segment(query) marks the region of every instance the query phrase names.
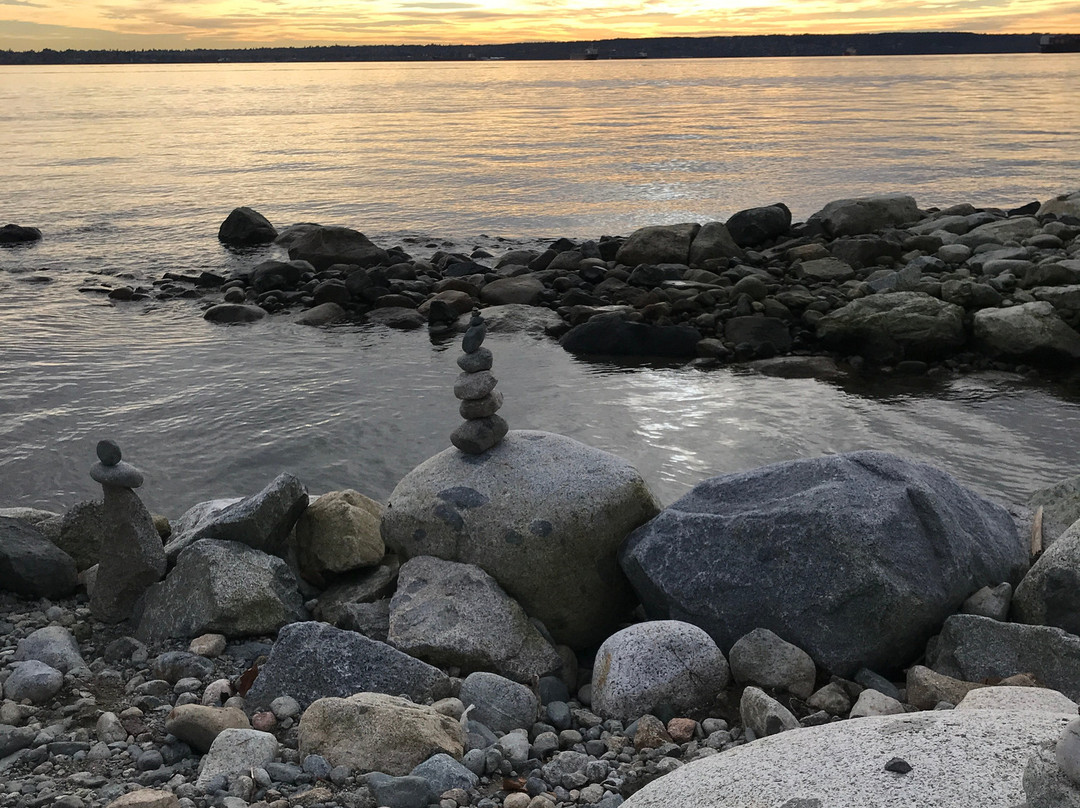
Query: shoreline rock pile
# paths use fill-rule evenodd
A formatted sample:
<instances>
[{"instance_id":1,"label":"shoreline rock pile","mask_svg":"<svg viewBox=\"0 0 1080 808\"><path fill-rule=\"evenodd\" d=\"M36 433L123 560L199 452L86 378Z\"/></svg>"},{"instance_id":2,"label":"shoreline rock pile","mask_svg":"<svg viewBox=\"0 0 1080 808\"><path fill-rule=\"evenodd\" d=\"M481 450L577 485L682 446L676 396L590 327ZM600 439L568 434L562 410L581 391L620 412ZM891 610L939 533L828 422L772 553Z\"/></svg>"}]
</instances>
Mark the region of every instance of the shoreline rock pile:
<instances>
[{"instance_id":1,"label":"shoreline rock pile","mask_svg":"<svg viewBox=\"0 0 1080 808\"><path fill-rule=\"evenodd\" d=\"M404 329L430 325L433 334L469 327L463 316L478 306L498 310L503 320L558 337L567 351L586 356L655 356L730 362L785 356L831 356L861 366L894 368L903 373L921 373L933 368L1074 368L1080 350L1080 198L1080 192L1006 211L964 204L922 211L910 195L890 194L833 201L803 222L792 223L790 211L781 203L738 212L727 221L642 227L628 236L579 241L558 238L545 250L512 249L497 257L479 249L469 254L436 251L428 260L412 257L402 247L380 248L354 229L306 224L283 229L273 243L289 260L267 260L224 279L171 274L155 285L154 297L221 296L206 312L207 319L222 323L250 322L274 312L301 309L295 321L322 325L345 317ZM273 227L253 210L241 216L235 210L225 222L245 222L237 237L269 239Z\"/></svg>"},{"instance_id":2,"label":"shoreline rock pile","mask_svg":"<svg viewBox=\"0 0 1080 808\"><path fill-rule=\"evenodd\" d=\"M781 464L709 480L662 512L635 469L614 456L549 433L517 431L479 455L449 448L404 477L385 509L350 490L313 497L287 472L244 500L200 503L154 535L166 567L121 621L93 606L114 575L106 554L141 556L150 516L132 505L140 475L104 440L93 475L104 484L105 504L82 503L72 518L23 509L0 510L0 808L167 806L171 808L466 808L633 808L677 804L740 808L751 803L859 808L898 799L914 808L1064 808L1080 804L1080 640L1075 631L1080 522L1054 538L1028 570L1031 519L981 499L939 470L881 453L865 452ZM1080 506L1075 480L1036 495L1050 525ZM90 595L73 581L75 563L54 542L101 549ZM57 589L45 570L68 569L72 583ZM73 542L76 526L83 531L127 536L122 547L109 534ZM478 322L465 347L482 348Z\"/></svg>"}]
</instances>

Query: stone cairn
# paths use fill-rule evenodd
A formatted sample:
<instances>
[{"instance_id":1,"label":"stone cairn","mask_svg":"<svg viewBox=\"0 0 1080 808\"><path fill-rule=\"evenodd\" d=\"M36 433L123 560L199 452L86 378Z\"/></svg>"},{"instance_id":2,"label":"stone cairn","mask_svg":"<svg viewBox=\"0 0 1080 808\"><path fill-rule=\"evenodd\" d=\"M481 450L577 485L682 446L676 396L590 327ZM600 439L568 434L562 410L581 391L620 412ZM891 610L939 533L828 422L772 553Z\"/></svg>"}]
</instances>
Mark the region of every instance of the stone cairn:
<instances>
[{"instance_id":1,"label":"stone cairn","mask_svg":"<svg viewBox=\"0 0 1080 808\"><path fill-rule=\"evenodd\" d=\"M481 346L486 334L486 324L476 308L462 341L463 353L456 362L463 372L459 375L454 387L455 396L461 401L459 412L466 421L451 433L451 443L465 453L478 455L499 444L508 431L508 423L496 414L504 402L502 393L494 391L497 380L490 371L494 359L490 350Z\"/></svg>"},{"instance_id":2,"label":"stone cairn","mask_svg":"<svg viewBox=\"0 0 1080 808\"><path fill-rule=\"evenodd\" d=\"M102 485L104 494L103 519L104 534L90 601L90 607L94 617L104 622L120 622L131 617L136 603L145 590L164 576L167 566L163 545L150 514L133 490L143 483L143 475L135 466L123 461L120 448L113 440L103 440L98 443L96 451L99 460L90 470L91 477Z\"/></svg>"}]
</instances>

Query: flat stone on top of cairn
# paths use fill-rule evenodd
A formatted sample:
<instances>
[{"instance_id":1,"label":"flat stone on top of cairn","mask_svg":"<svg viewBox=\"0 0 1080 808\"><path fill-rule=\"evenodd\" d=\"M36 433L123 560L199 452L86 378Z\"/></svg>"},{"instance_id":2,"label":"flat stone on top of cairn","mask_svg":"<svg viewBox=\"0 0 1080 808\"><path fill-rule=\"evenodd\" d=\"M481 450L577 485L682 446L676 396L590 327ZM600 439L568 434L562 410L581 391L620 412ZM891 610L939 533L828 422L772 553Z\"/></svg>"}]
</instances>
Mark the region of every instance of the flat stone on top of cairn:
<instances>
[{"instance_id":1,"label":"flat stone on top of cairn","mask_svg":"<svg viewBox=\"0 0 1080 808\"><path fill-rule=\"evenodd\" d=\"M135 466L122 461L122 454L117 442L106 439L98 442L96 452L99 462L92 466L90 472L91 478L103 485L109 485L131 489L141 486L143 481L143 475Z\"/></svg>"},{"instance_id":2,"label":"flat stone on top of cairn","mask_svg":"<svg viewBox=\"0 0 1080 808\"><path fill-rule=\"evenodd\" d=\"M481 454L501 442L508 430L508 423L496 413L504 403L502 394L494 390L497 380L490 371L494 360L490 350L481 346L486 335L486 326L478 309L475 308L462 342L463 353L456 362L463 371L457 379L454 389L455 395L461 402L459 412L465 420L451 435L451 443L460 450L469 454Z\"/></svg>"}]
</instances>

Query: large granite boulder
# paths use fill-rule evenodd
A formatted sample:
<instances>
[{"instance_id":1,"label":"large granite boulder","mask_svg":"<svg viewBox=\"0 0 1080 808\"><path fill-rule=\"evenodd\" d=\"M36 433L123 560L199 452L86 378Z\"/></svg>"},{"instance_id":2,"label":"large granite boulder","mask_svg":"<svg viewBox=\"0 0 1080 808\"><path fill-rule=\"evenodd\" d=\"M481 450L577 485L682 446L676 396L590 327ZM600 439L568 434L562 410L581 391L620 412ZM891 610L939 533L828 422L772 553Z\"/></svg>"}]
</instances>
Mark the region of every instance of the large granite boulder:
<instances>
[{"instance_id":1,"label":"large granite boulder","mask_svg":"<svg viewBox=\"0 0 1080 808\"><path fill-rule=\"evenodd\" d=\"M182 517L164 550L171 564L183 550L198 540L207 538L241 543L270 554L284 556L290 532L307 506L308 498L306 487L293 475L284 471L258 493L218 508L221 501L198 505Z\"/></svg>"},{"instance_id":2,"label":"large granite boulder","mask_svg":"<svg viewBox=\"0 0 1080 808\"><path fill-rule=\"evenodd\" d=\"M859 298L828 314L817 323L817 336L826 347L845 353L855 353L876 361L897 361L901 359L928 359L944 356L965 343L964 310L955 304L947 303L920 292L891 292Z\"/></svg>"},{"instance_id":3,"label":"large granite boulder","mask_svg":"<svg viewBox=\"0 0 1080 808\"><path fill-rule=\"evenodd\" d=\"M724 651L755 628L767 628L807 652L819 666L836 675L849 676L862 667L893 673L919 656L929 636L980 586L1019 579L1027 567L1027 549L1007 511L959 485L950 475L926 465L881 452L858 452L783 463L706 480L628 538L620 554L621 563L651 618L684 620L706 629Z\"/></svg>"},{"instance_id":4,"label":"large granite boulder","mask_svg":"<svg viewBox=\"0 0 1080 808\"><path fill-rule=\"evenodd\" d=\"M1074 360L1080 357L1080 335L1062 320L1051 303L1047 301L1037 301L1006 308L981 310L975 313L973 319L973 332L975 340L985 349L992 353L1012 357L1052 360Z\"/></svg>"},{"instance_id":5,"label":"large granite boulder","mask_svg":"<svg viewBox=\"0 0 1080 808\"><path fill-rule=\"evenodd\" d=\"M417 702L449 695L449 680L445 673L390 646L351 631L345 631L317 621L290 624L281 629L268 659L246 696L246 704L249 709L267 707L277 696L290 695L304 708L323 697L347 697L360 692L372 692L396 695L404 694Z\"/></svg>"},{"instance_id":6,"label":"large granite boulder","mask_svg":"<svg viewBox=\"0 0 1080 808\"><path fill-rule=\"evenodd\" d=\"M464 751L464 733L460 722L423 705L382 693L360 692L346 698L328 697L317 700L306 709L299 723L299 749L303 755L315 754L323 756L332 766L343 765L358 772L379 771L394 776L408 775L415 767L435 754L447 754L459 761Z\"/></svg>"},{"instance_id":7,"label":"large granite boulder","mask_svg":"<svg viewBox=\"0 0 1080 808\"><path fill-rule=\"evenodd\" d=\"M599 647L593 667L592 686L592 708L603 717L629 722L647 714L656 714L661 706L680 715L707 711L730 679L727 661L710 636L697 626L673 620L660 620L633 625L612 635Z\"/></svg>"},{"instance_id":8,"label":"large granite boulder","mask_svg":"<svg viewBox=\"0 0 1080 808\"><path fill-rule=\"evenodd\" d=\"M624 320L619 315L599 315L574 327L560 338L560 345L571 354L600 356L693 357L697 355L697 346L702 337L698 330L687 325L665 326Z\"/></svg>"},{"instance_id":9,"label":"large granite boulder","mask_svg":"<svg viewBox=\"0 0 1080 808\"><path fill-rule=\"evenodd\" d=\"M1080 519L1080 475L1066 479L1047 487L1040 489L1033 493L1026 504L1032 509L1043 508L1042 527L1043 545L1048 546Z\"/></svg>"},{"instance_id":10,"label":"large granite boulder","mask_svg":"<svg viewBox=\"0 0 1080 808\"><path fill-rule=\"evenodd\" d=\"M9 517L0 517L0 588L25 597L61 598L72 594L78 585L75 561L70 556L51 542L37 529L17 519Z\"/></svg>"},{"instance_id":11,"label":"large granite boulder","mask_svg":"<svg viewBox=\"0 0 1080 808\"><path fill-rule=\"evenodd\" d=\"M927 666L944 675L971 682L978 682L991 678L1000 679L1023 673L1032 674L1039 683L1057 689L1074 701L1080 700L1080 637L1055 627L1007 623L976 615L956 614L946 620L939 636L927 648Z\"/></svg>"},{"instance_id":12,"label":"large granite boulder","mask_svg":"<svg viewBox=\"0 0 1080 808\"><path fill-rule=\"evenodd\" d=\"M170 637L193 637L206 633L220 633L230 637L271 634L288 623L306 619L307 615L292 571L282 559L261 552L241 543L203 539L191 545L181 553L175 567L164 580L147 589L136 635L144 641L159 640Z\"/></svg>"},{"instance_id":13,"label":"large granite boulder","mask_svg":"<svg viewBox=\"0 0 1080 808\"><path fill-rule=\"evenodd\" d=\"M622 244L618 249L615 260L619 263L632 267L640 264L687 263L692 243L701 226L696 223L682 223L682 224L648 226L634 231Z\"/></svg>"},{"instance_id":14,"label":"large granite boulder","mask_svg":"<svg viewBox=\"0 0 1080 808\"><path fill-rule=\"evenodd\" d=\"M560 671L562 658L531 622L521 606L507 595L493 578L477 566L444 560L429 556L418 556L405 563L400 570L397 590L390 603L388 643L410 655L438 666L455 666L467 673L479 670L493 671L519 681L528 682L535 678Z\"/></svg>"},{"instance_id":15,"label":"large granite boulder","mask_svg":"<svg viewBox=\"0 0 1080 808\"><path fill-rule=\"evenodd\" d=\"M318 585L338 574L359 568L377 565L386 552L380 533L380 525L383 509L381 504L353 490L346 489L322 495L301 514L295 525L295 543L297 563L302 576Z\"/></svg>"},{"instance_id":16,"label":"large granite boulder","mask_svg":"<svg viewBox=\"0 0 1080 808\"><path fill-rule=\"evenodd\" d=\"M1012 613L1019 622L1030 624L1056 626L1076 635L1080 635L1080 522L1076 522L1044 551L1016 588L1012 600Z\"/></svg>"},{"instance_id":17,"label":"large granite boulder","mask_svg":"<svg viewBox=\"0 0 1080 808\"><path fill-rule=\"evenodd\" d=\"M166 558L161 539L149 512L134 491L126 487L103 483L103 538L99 552L99 560L90 599L90 608L97 620L114 623L132 618L137 604L149 587L161 580L167 569Z\"/></svg>"},{"instance_id":18,"label":"large granite boulder","mask_svg":"<svg viewBox=\"0 0 1080 808\"><path fill-rule=\"evenodd\" d=\"M900 715L877 716L780 733L685 766L647 785L623 804L628 808L671 808L674 804L702 808L871 808L1013 808L1024 801L1022 778L1029 755L1037 745L1056 739L1073 716L1029 711L974 710L970 711L931 711ZM907 775L885 767L895 757L912 766Z\"/></svg>"},{"instance_id":19,"label":"large granite boulder","mask_svg":"<svg viewBox=\"0 0 1080 808\"><path fill-rule=\"evenodd\" d=\"M849 236L874 233L889 227L895 227L916 222L922 217L913 197L902 194L885 194L873 196L838 200L829 203L810 218L821 222L826 232L833 237Z\"/></svg>"},{"instance_id":20,"label":"large granite boulder","mask_svg":"<svg viewBox=\"0 0 1080 808\"><path fill-rule=\"evenodd\" d=\"M245 246L272 242L278 235L277 231L266 217L249 207L241 206L233 210L220 225L217 238L224 243L239 246Z\"/></svg>"},{"instance_id":21,"label":"large granite boulder","mask_svg":"<svg viewBox=\"0 0 1080 808\"><path fill-rule=\"evenodd\" d=\"M491 576L533 617L541 620L558 642L581 647L602 640L632 604L633 596L615 558L619 546L629 532L657 514L657 503L639 473L622 459L560 435L536 431L510 431L501 443L481 455L469 455L452 448L429 459L404 477L392 493L381 526L385 543L404 557L425 555L477 565Z\"/></svg>"},{"instance_id":22,"label":"large granite boulder","mask_svg":"<svg viewBox=\"0 0 1080 808\"><path fill-rule=\"evenodd\" d=\"M735 244L741 247L756 247L785 234L790 230L792 219L790 210L782 202L776 204L739 211L728 219L726 227Z\"/></svg>"},{"instance_id":23,"label":"large granite boulder","mask_svg":"<svg viewBox=\"0 0 1080 808\"><path fill-rule=\"evenodd\" d=\"M694 238L690 248L689 261L690 266L699 266L708 260L722 258L740 258L744 256L744 252L735 242L725 224L721 222L708 222L703 225Z\"/></svg>"},{"instance_id":24,"label":"large granite boulder","mask_svg":"<svg viewBox=\"0 0 1080 808\"><path fill-rule=\"evenodd\" d=\"M388 257L386 251L372 243L364 234L345 227L308 225L291 228L280 235L278 242L285 241L290 259L308 261L318 270L324 270L335 264L341 264L367 267L384 263Z\"/></svg>"}]
</instances>

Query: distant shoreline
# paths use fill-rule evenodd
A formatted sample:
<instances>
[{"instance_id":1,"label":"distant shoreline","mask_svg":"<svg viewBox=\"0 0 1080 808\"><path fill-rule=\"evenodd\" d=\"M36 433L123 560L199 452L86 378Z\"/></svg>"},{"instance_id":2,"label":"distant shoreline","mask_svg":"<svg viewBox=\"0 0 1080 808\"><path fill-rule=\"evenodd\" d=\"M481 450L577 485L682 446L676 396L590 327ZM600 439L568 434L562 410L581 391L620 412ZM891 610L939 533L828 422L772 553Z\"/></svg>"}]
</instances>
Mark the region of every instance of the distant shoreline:
<instances>
[{"instance_id":1,"label":"distant shoreline","mask_svg":"<svg viewBox=\"0 0 1080 808\"><path fill-rule=\"evenodd\" d=\"M350 45L173 50L161 49L132 51L114 50L80 50L0 51L0 65L117 64L148 64L388 61L423 62L449 61L692 58L782 57L862 55L933 55L1039 53L1040 34L983 34L960 32L920 32L914 33L770 35L607 39L591 41L520 43L487 45Z\"/></svg>"}]
</instances>

